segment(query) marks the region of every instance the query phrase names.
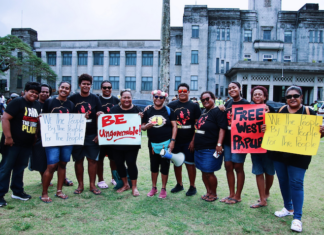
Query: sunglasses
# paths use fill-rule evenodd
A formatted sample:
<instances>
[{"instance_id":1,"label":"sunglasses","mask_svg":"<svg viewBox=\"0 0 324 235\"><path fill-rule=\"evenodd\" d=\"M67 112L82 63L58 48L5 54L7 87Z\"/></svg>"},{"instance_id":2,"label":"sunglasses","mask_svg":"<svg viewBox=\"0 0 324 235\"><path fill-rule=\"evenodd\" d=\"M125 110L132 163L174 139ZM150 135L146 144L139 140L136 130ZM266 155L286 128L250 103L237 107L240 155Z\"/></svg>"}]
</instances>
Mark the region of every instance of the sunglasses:
<instances>
[{"instance_id":1,"label":"sunglasses","mask_svg":"<svg viewBox=\"0 0 324 235\"><path fill-rule=\"evenodd\" d=\"M187 93L189 91L186 89L180 89L179 88L178 93Z\"/></svg>"},{"instance_id":2,"label":"sunglasses","mask_svg":"<svg viewBox=\"0 0 324 235\"><path fill-rule=\"evenodd\" d=\"M109 90L113 88L111 87L102 87L102 89L107 90L105 89L109 89Z\"/></svg>"},{"instance_id":3,"label":"sunglasses","mask_svg":"<svg viewBox=\"0 0 324 235\"><path fill-rule=\"evenodd\" d=\"M299 94L296 94L292 95L288 95L287 94L286 99L290 99L295 98L296 99L300 97L300 95Z\"/></svg>"},{"instance_id":4,"label":"sunglasses","mask_svg":"<svg viewBox=\"0 0 324 235\"><path fill-rule=\"evenodd\" d=\"M164 96L154 96L155 99L159 99L158 98L161 100L165 98Z\"/></svg>"},{"instance_id":5,"label":"sunglasses","mask_svg":"<svg viewBox=\"0 0 324 235\"><path fill-rule=\"evenodd\" d=\"M210 98L208 97L204 99L201 99L201 102L204 103L205 101L209 102Z\"/></svg>"}]
</instances>

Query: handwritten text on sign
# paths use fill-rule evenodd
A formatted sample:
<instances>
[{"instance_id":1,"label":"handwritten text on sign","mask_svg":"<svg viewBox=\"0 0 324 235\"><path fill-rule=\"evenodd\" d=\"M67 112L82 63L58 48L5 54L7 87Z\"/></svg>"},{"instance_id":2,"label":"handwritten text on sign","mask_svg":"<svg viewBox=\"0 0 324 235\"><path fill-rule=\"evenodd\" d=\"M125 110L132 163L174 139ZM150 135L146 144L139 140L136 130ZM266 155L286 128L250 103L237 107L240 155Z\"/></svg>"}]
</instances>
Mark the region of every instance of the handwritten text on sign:
<instances>
[{"instance_id":1,"label":"handwritten text on sign","mask_svg":"<svg viewBox=\"0 0 324 235\"><path fill-rule=\"evenodd\" d=\"M262 139L264 134L261 130L261 128L264 123L265 104L253 104L251 105L232 105L232 111L231 134L232 148L231 153L266 153L267 151L261 148Z\"/></svg>"},{"instance_id":2,"label":"handwritten text on sign","mask_svg":"<svg viewBox=\"0 0 324 235\"><path fill-rule=\"evenodd\" d=\"M99 145L141 145L141 117L137 114L107 114L105 115L100 115L98 119L98 135Z\"/></svg>"},{"instance_id":3,"label":"handwritten text on sign","mask_svg":"<svg viewBox=\"0 0 324 235\"><path fill-rule=\"evenodd\" d=\"M305 155L316 155L319 145L320 141L320 137L319 126L322 125L322 117L313 115L289 114L266 114L265 122L266 124L266 131L263 139L262 146L265 149L298 154Z\"/></svg>"},{"instance_id":4,"label":"handwritten text on sign","mask_svg":"<svg viewBox=\"0 0 324 235\"><path fill-rule=\"evenodd\" d=\"M41 127L41 134L43 147L59 146L76 145L84 145L84 140L86 125L86 119L84 114L61 114L54 113L52 114L42 114L40 119Z\"/></svg>"}]
</instances>

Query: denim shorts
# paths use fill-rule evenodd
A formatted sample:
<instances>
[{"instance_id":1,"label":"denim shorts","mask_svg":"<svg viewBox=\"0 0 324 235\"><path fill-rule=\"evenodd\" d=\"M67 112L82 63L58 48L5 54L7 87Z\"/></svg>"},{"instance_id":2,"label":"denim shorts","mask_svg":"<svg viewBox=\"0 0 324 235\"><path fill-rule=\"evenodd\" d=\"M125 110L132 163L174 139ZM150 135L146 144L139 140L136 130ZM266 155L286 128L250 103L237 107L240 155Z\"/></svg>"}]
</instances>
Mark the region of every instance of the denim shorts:
<instances>
[{"instance_id":1,"label":"denim shorts","mask_svg":"<svg viewBox=\"0 0 324 235\"><path fill-rule=\"evenodd\" d=\"M194 156L194 152L191 152L189 149L190 142L182 144L178 144L176 142L174 148L172 152L174 153L178 153L181 152L185 155L185 159L184 163L186 164L193 165L195 164Z\"/></svg>"},{"instance_id":2,"label":"denim shorts","mask_svg":"<svg viewBox=\"0 0 324 235\"><path fill-rule=\"evenodd\" d=\"M69 162L73 148L73 146L59 146L55 147L45 147L45 149L47 160L47 165L55 164L59 162L60 161L65 162Z\"/></svg>"},{"instance_id":3,"label":"denim shorts","mask_svg":"<svg viewBox=\"0 0 324 235\"><path fill-rule=\"evenodd\" d=\"M266 154L251 154L252 164L252 173L256 175L259 175L265 173L269 175L274 175L275 173L274 164L272 159L270 159L268 153L264 153Z\"/></svg>"},{"instance_id":4,"label":"denim shorts","mask_svg":"<svg viewBox=\"0 0 324 235\"><path fill-rule=\"evenodd\" d=\"M224 161L227 162L225 161L230 161L234 163L244 163L245 161L246 155L248 154L244 153L239 154L237 153L231 153L231 146L225 145L224 146L224 152L225 156Z\"/></svg>"},{"instance_id":5,"label":"denim shorts","mask_svg":"<svg viewBox=\"0 0 324 235\"><path fill-rule=\"evenodd\" d=\"M205 173L211 173L220 170L222 165L224 154L223 154L217 158L216 158L212 155L215 153L215 149L205 149L201 150L195 150L194 155L196 168L200 170Z\"/></svg>"}]
</instances>

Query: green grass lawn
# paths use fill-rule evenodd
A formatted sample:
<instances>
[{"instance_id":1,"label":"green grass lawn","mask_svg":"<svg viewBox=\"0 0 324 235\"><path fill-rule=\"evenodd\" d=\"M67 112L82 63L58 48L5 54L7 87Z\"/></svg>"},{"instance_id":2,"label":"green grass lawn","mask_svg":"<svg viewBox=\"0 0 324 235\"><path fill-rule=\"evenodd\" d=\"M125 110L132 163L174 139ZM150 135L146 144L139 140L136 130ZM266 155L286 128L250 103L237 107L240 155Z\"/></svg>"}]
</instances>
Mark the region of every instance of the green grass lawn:
<instances>
[{"instance_id":1,"label":"green grass lawn","mask_svg":"<svg viewBox=\"0 0 324 235\"><path fill-rule=\"evenodd\" d=\"M251 172L251 160L248 156L245 164L246 180L242 195L242 202L235 205L227 205L217 201L210 203L203 201L199 197L206 192L201 179L201 173L198 171L196 183L199 194L191 197L185 197L185 190L177 194L171 194L170 189L176 184L172 166L169 181L167 189L168 197L164 200L158 199L157 196L149 199L146 195L151 188L151 184L147 143L147 138L143 136L143 142L138 161L139 174L138 185L141 196L134 198L130 190L118 195L109 184L109 189L104 189L102 195L96 196L89 192L88 178L86 173L86 184L85 191L80 195L74 195L73 192L76 187L64 187L64 191L70 199L64 200L54 197L57 177L53 179L54 186L50 190L50 195L53 199L52 203L46 204L38 200L42 190L38 172L25 171L25 191L32 195L32 199L26 202L10 199L11 192L5 196L9 206L0 209L0 234L63 234L178 234L241 234L246 233L259 234L286 234L291 233L290 226L292 217L278 218L273 215L274 211L282 209L283 204L276 176L267 208L249 209L250 205L256 203L258 196L255 177ZM324 145L322 143L317 156L313 157L310 167L306 174L305 185L305 198L303 214L303 233L308 234L323 234L324 230L324 197L322 193L324 186L323 167ZM218 193L219 198L228 196L228 188L224 167L216 174L219 180ZM74 173L73 163L69 162L66 176L76 184L76 179ZM186 191L189 187L187 174L184 167L183 182ZM110 181L111 176L108 166L108 160L106 160L105 173L106 179ZM160 177L158 187L160 191Z\"/></svg>"}]
</instances>

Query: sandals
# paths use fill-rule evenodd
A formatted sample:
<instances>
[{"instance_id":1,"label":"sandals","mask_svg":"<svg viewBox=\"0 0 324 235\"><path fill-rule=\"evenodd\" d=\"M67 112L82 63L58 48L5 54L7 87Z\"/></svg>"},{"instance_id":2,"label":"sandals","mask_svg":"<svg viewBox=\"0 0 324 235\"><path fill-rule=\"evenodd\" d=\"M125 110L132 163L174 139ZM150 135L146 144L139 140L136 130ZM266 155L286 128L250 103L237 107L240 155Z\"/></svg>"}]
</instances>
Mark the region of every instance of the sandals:
<instances>
[{"instance_id":1,"label":"sandals","mask_svg":"<svg viewBox=\"0 0 324 235\"><path fill-rule=\"evenodd\" d=\"M202 195L201 198L203 200L204 200L209 197L205 194L206 195Z\"/></svg>"},{"instance_id":2,"label":"sandals","mask_svg":"<svg viewBox=\"0 0 324 235\"><path fill-rule=\"evenodd\" d=\"M73 186L73 182L70 180L67 179L69 178L65 178L64 183L65 186Z\"/></svg>"},{"instance_id":3,"label":"sandals","mask_svg":"<svg viewBox=\"0 0 324 235\"><path fill-rule=\"evenodd\" d=\"M227 204L236 204L240 202L242 202L237 200L233 198L231 198L230 197L226 199L229 200L224 202ZM231 203L227 201L232 201L235 203Z\"/></svg>"},{"instance_id":4,"label":"sandals","mask_svg":"<svg viewBox=\"0 0 324 235\"><path fill-rule=\"evenodd\" d=\"M224 202L225 203L227 199L231 198L230 197L226 197L222 199L218 202Z\"/></svg>"},{"instance_id":5,"label":"sandals","mask_svg":"<svg viewBox=\"0 0 324 235\"><path fill-rule=\"evenodd\" d=\"M74 192L74 194L80 194L85 190L83 189L76 189Z\"/></svg>"},{"instance_id":6,"label":"sandals","mask_svg":"<svg viewBox=\"0 0 324 235\"><path fill-rule=\"evenodd\" d=\"M217 200L218 199L217 195L213 196L209 196L204 200L207 202L212 202Z\"/></svg>"},{"instance_id":7,"label":"sandals","mask_svg":"<svg viewBox=\"0 0 324 235\"><path fill-rule=\"evenodd\" d=\"M51 198L49 197L43 197L41 196L39 197L42 202L46 203L50 203L53 201L44 201L47 200L51 200Z\"/></svg>"},{"instance_id":8,"label":"sandals","mask_svg":"<svg viewBox=\"0 0 324 235\"><path fill-rule=\"evenodd\" d=\"M61 198L61 199L65 200L69 198L69 197L62 192L62 190L58 190L56 194L55 193L55 197Z\"/></svg>"},{"instance_id":9,"label":"sandals","mask_svg":"<svg viewBox=\"0 0 324 235\"><path fill-rule=\"evenodd\" d=\"M254 209L257 208L265 207L268 205L262 205L259 203L255 204L254 204L249 207Z\"/></svg>"},{"instance_id":10,"label":"sandals","mask_svg":"<svg viewBox=\"0 0 324 235\"><path fill-rule=\"evenodd\" d=\"M138 190L136 189L135 188L133 195L135 197L140 196L140 194Z\"/></svg>"},{"instance_id":11,"label":"sandals","mask_svg":"<svg viewBox=\"0 0 324 235\"><path fill-rule=\"evenodd\" d=\"M102 189L104 189L108 188L108 186L105 181L102 181L98 182L97 186Z\"/></svg>"},{"instance_id":12,"label":"sandals","mask_svg":"<svg viewBox=\"0 0 324 235\"><path fill-rule=\"evenodd\" d=\"M89 191L96 195L100 195L101 193L102 192L98 189L94 189Z\"/></svg>"}]
</instances>

